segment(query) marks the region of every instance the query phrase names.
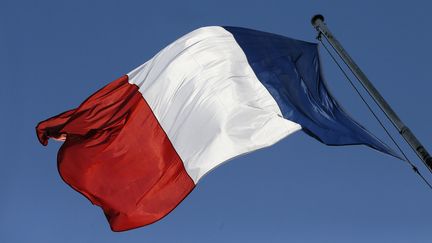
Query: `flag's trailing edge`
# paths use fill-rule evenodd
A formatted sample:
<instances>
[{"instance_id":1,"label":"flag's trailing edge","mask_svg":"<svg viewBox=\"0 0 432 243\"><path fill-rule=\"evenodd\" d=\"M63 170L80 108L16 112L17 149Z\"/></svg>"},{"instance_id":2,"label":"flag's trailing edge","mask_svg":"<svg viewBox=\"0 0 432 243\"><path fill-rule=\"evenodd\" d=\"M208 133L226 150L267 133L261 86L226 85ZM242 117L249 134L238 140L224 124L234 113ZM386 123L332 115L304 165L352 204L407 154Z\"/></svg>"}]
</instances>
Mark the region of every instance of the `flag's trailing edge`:
<instances>
[{"instance_id":1,"label":"flag's trailing edge","mask_svg":"<svg viewBox=\"0 0 432 243\"><path fill-rule=\"evenodd\" d=\"M113 231L122 231L150 224L162 218L177 206L193 189L202 176L225 161L241 154L271 145L290 134L302 130L324 143L331 145L364 144L385 153L398 157L394 152L346 114L328 91L320 73L319 58L316 44L249 29L230 27L204 27L187 34L165 48L150 60L124 76L112 82L91 96L78 107L39 123L37 127L37 134L41 144L46 145L49 138L64 139L64 143L58 152L58 168L63 180L104 210Z\"/></svg>"}]
</instances>

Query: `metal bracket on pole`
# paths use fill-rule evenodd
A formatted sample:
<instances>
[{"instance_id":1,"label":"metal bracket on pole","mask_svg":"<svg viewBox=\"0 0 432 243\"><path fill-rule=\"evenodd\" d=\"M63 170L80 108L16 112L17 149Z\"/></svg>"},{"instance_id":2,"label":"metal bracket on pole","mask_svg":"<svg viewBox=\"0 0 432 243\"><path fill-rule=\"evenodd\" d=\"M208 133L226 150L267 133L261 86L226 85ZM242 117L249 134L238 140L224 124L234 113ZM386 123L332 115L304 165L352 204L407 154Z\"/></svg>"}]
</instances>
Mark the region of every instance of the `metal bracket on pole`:
<instances>
[{"instance_id":1,"label":"metal bracket on pole","mask_svg":"<svg viewBox=\"0 0 432 243\"><path fill-rule=\"evenodd\" d=\"M396 128L401 135L432 173L432 158L424 147L410 130L400 119L390 106L385 100L363 72L345 50L339 42L330 31L324 22L324 17L318 14L312 17L311 22L315 29L321 34L325 36L328 41L348 66L349 68L374 100L384 112L387 117Z\"/></svg>"}]
</instances>

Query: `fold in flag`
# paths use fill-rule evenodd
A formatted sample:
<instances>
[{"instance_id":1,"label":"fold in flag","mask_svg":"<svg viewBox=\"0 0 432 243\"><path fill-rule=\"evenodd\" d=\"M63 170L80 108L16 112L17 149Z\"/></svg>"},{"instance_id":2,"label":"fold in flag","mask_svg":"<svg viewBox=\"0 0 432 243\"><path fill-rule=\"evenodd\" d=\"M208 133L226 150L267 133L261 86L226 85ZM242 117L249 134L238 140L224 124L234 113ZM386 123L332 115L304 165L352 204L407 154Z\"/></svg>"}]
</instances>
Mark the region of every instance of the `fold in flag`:
<instances>
[{"instance_id":1,"label":"fold in flag","mask_svg":"<svg viewBox=\"0 0 432 243\"><path fill-rule=\"evenodd\" d=\"M201 178L215 167L236 156L271 145L290 134L300 130L328 145L364 144L382 152L398 157L392 150L346 114L329 92L321 75L318 55L317 44L297 40L274 34L236 27L204 27L188 33L165 48L151 59L126 75L112 82L92 95L78 107L39 123L36 129L38 138L43 145L47 145L49 138L65 140L58 153L58 169L64 181L91 201L102 208L113 231L123 231L153 223L168 214L190 193Z\"/></svg>"}]
</instances>

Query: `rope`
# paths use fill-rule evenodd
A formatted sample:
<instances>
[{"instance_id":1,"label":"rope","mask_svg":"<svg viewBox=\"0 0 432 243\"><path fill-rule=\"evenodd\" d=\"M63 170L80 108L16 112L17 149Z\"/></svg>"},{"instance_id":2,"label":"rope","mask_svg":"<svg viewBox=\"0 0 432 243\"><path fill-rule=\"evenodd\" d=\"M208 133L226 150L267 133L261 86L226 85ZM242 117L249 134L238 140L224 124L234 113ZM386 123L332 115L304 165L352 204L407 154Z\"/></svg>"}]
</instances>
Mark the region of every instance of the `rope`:
<instances>
[{"instance_id":1,"label":"rope","mask_svg":"<svg viewBox=\"0 0 432 243\"><path fill-rule=\"evenodd\" d=\"M380 125L396 147L403 156L405 161L410 165L412 169L424 182L431 190L432 186L420 172L416 166L412 163L403 151L399 145L382 122L372 108L367 102L357 87L356 87L351 79L342 67L337 61L336 59L322 40L321 36L321 32L320 31L317 37L317 38L330 56L334 62L338 67L345 77L349 82L351 86L356 92L359 96L368 109L373 115L376 120ZM344 63L347 65L345 62Z\"/></svg>"},{"instance_id":2,"label":"rope","mask_svg":"<svg viewBox=\"0 0 432 243\"><path fill-rule=\"evenodd\" d=\"M332 48L338 55L342 60L347 67L348 67L351 72L353 72L352 68L347 64L333 45L331 45ZM355 76L358 81L361 85L367 92L370 96L372 96L368 89L365 86L360 80L357 76ZM386 114L387 118L390 119L383 108L378 103L374 98L373 100L375 103L384 114ZM421 160L422 162L430 172L431 174L432 172L432 170L428 165L422 158ZM393 124L397 131L398 130L401 135L403 131L399 131L399 129L393 122ZM319 34L317 38L321 38L321 32L319 32ZM328 39L326 35L324 35L327 41L328 41ZM324 45L322 41L320 40L323 45ZM328 49L327 50L328 52Z\"/></svg>"}]
</instances>

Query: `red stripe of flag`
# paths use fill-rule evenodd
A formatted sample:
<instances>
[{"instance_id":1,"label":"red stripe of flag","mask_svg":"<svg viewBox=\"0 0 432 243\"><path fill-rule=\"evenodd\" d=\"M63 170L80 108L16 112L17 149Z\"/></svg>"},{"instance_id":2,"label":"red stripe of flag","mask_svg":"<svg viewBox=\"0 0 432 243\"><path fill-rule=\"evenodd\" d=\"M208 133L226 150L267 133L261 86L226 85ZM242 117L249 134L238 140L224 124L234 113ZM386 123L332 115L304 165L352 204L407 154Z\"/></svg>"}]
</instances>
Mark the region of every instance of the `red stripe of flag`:
<instances>
[{"instance_id":1,"label":"red stripe of flag","mask_svg":"<svg viewBox=\"0 0 432 243\"><path fill-rule=\"evenodd\" d=\"M87 197L90 201L103 209L113 231L122 231L150 224L162 218L172 210L191 192L195 185L187 173L181 160L147 103L139 92L137 86L128 83L128 76L123 76L98 91L90 97L76 109L58 115L42 122L36 128L38 137L41 143L46 145L49 138L67 139L60 149L58 156L58 168L63 180L73 188Z\"/></svg>"}]
</instances>

